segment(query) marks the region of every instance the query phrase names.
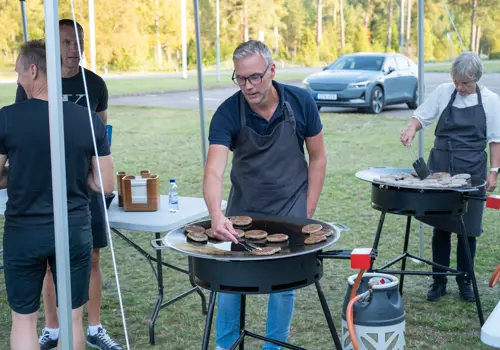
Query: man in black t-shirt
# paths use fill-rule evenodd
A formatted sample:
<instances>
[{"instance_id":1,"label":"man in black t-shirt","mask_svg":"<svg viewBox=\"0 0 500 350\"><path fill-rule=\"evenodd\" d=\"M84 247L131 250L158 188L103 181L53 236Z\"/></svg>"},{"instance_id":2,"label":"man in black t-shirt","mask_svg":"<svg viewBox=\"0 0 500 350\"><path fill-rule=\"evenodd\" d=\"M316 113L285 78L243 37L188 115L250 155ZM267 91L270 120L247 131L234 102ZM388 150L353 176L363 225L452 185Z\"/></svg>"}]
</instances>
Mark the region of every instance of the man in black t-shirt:
<instances>
[{"instance_id":1,"label":"man in black t-shirt","mask_svg":"<svg viewBox=\"0 0 500 350\"><path fill-rule=\"evenodd\" d=\"M74 21L69 19L63 19L59 21L61 54L62 58L62 87L63 97L68 100L84 107L88 107L83 78L84 73L87 86L90 110L98 113L105 125L107 124L108 90L103 79L91 71L79 66L80 62ZM100 195L92 191L90 206L92 224L93 246L90 291L90 299L87 306L88 314L88 335L87 340L89 344L103 350L120 350L123 348L109 336L100 321L102 278L100 266L100 249L107 247L107 231L104 212L105 208ZM41 350L52 349L59 339L59 327L55 302L55 288L50 277L50 270L48 270L43 292L45 313L45 327L39 340L40 342ZM18 85L16 96L16 102L26 100L26 93L22 87ZM80 46L83 52L84 33L81 25L77 23Z\"/></svg>"},{"instance_id":2,"label":"man in black t-shirt","mask_svg":"<svg viewBox=\"0 0 500 350\"><path fill-rule=\"evenodd\" d=\"M8 303L12 310L11 349L40 349L36 330L37 314L40 304L40 296L48 264L55 280L57 278L55 246L54 221L48 94L46 71L46 53L43 41L32 41L22 45L16 64L18 82L26 92L28 100L0 109L0 188L7 188L8 198L5 214L4 236L3 240L5 277ZM83 307L89 299L89 285L91 265L92 241L89 204L90 200L89 188L97 192L112 193L114 186L114 171L105 126L97 114L92 112L94 131L104 188L100 189L96 156L87 109L70 102L63 102L69 245L74 349L85 350L85 339L82 321ZM9 167L5 166L8 159Z\"/></svg>"}]
</instances>

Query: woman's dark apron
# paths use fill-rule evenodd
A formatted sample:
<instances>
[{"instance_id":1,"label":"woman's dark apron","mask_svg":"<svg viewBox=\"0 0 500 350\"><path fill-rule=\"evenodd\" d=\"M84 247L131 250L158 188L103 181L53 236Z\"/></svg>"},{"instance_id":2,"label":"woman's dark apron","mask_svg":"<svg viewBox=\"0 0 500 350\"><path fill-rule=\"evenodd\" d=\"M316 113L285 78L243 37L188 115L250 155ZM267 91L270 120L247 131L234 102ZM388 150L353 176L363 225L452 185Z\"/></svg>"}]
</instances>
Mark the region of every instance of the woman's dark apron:
<instances>
[{"instance_id":1,"label":"woman's dark apron","mask_svg":"<svg viewBox=\"0 0 500 350\"><path fill-rule=\"evenodd\" d=\"M285 101L282 107L284 118L275 128L270 135L260 135L246 125L246 110L244 97L240 91L240 114L241 128L234 147L231 175L232 187L229 196L226 212L226 216L259 214L266 215L307 217L307 200L308 166L304 155L300 150L296 134L296 124L294 114L289 103Z\"/></svg>"},{"instance_id":2,"label":"woman's dark apron","mask_svg":"<svg viewBox=\"0 0 500 350\"><path fill-rule=\"evenodd\" d=\"M457 108L452 105L457 94L455 89L448 104L442 113L436 128L434 146L429 155L428 165L431 172L447 172L453 175L461 173L468 173L474 178L485 181L487 176L487 154L485 150L487 145L486 126L486 116L482 103L482 99L479 87L476 87L478 104L474 106L463 108ZM463 216L468 236L480 236L482 232L482 219L485 205L484 201L477 199L469 199L467 213ZM460 233L460 222L459 217L445 216L435 217L417 217L418 220L442 230L450 232ZM479 192L472 192L472 196L485 197L485 190L482 186Z\"/></svg>"}]
</instances>

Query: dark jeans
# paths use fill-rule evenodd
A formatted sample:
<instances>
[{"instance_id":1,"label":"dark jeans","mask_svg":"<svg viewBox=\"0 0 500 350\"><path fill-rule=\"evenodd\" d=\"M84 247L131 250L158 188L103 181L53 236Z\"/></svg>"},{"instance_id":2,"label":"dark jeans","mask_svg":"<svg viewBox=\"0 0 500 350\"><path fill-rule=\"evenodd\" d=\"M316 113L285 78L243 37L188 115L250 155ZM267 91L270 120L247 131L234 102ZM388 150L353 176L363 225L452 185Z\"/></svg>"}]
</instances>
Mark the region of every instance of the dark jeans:
<instances>
[{"instance_id":1,"label":"dark jeans","mask_svg":"<svg viewBox=\"0 0 500 350\"><path fill-rule=\"evenodd\" d=\"M432 242L432 253L434 262L449 267L450 265L451 243L451 233L434 228ZM467 256L462 242L462 238L457 234L458 243L457 244L457 270L467 272ZM467 237L473 265L474 267L474 261L476 249L476 237L471 237ZM444 276L433 276L434 280L441 283L446 283L448 279ZM433 266L433 272L444 272L444 270ZM464 280L464 278L457 277L457 281ZM467 278L465 279L469 280L471 279Z\"/></svg>"}]
</instances>

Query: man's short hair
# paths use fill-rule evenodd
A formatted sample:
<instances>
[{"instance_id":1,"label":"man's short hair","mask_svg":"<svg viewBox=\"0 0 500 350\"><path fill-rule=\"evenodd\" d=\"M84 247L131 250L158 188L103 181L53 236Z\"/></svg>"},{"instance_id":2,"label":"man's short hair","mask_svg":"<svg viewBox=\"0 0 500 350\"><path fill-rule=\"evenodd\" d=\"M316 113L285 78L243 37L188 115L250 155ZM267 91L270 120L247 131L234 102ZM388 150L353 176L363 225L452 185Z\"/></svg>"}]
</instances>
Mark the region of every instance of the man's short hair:
<instances>
[{"instance_id":1,"label":"man's short hair","mask_svg":"<svg viewBox=\"0 0 500 350\"><path fill-rule=\"evenodd\" d=\"M267 64L272 64L273 60L270 49L267 45L260 41L256 40L250 40L240 44L235 50L233 54L233 60L237 60L245 58L254 55L259 55L265 59Z\"/></svg>"},{"instance_id":2,"label":"man's short hair","mask_svg":"<svg viewBox=\"0 0 500 350\"><path fill-rule=\"evenodd\" d=\"M78 30L78 33L80 41L83 41L84 31L82 26L77 22L76 21L74 22L72 19L63 19L59 20L59 27L63 26L70 27L74 29L75 26L75 22L76 22L76 26Z\"/></svg>"},{"instance_id":3,"label":"man's short hair","mask_svg":"<svg viewBox=\"0 0 500 350\"><path fill-rule=\"evenodd\" d=\"M32 64L37 67L38 71L43 72L44 75L47 75L47 70L46 51L45 42L42 40L33 40L24 43L21 45L19 57L22 63L25 70Z\"/></svg>"}]
</instances>

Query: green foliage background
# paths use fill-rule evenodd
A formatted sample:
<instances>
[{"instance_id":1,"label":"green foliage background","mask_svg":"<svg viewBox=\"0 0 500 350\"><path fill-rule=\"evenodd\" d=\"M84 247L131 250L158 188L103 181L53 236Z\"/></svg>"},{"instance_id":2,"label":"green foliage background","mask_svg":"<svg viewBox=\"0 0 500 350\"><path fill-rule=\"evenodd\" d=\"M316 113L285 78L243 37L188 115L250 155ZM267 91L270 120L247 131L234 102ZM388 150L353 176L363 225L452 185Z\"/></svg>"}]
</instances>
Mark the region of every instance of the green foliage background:
<instances>
[{"instance_id":1,"label":"green foliage background","mask_svg":"<svg viewBox=\"0 0 500 350\"><path fill-rule=\"evenodd\" d=\"M288 64L316 65L329 63L341 54L360 51L399 51L400 9L401 0L343 0L345 39L343 48L341 42L340 0L220 0L220 25L221 59L224 68L231 68L231 54L237 44L245 40L245 22L247 23L249 39L258 39L263 32L265 42L272 48L275 56ZM181 0L114 0L110 1L95 1L96 34L97 40L97 71L169 71L181 69ZM425 0L425 61L441 61L450 59L450 45L446 34L451 31L454 56L462 51L458 36L454 31L441 0ZM13 66L19 45L23 42L20 5L18 0L0 0L0 64L4 69ZM495 26L494 18L500 18L500 0L477 0L475 23L481 27L480 52L495 58L500 57L500 26ZM215 64L216 16L216 0L199 0L203 56L203 65L208 66ZM467 51L470 45L471 29L472 0L445 0ZM43 38L44 32L43 0L31 0L26 2L30 39ZM194 29L193 0L186 0L187 10L188 65L193 68L196 63ZM405 53L414 59L417 55L417 0L411 0L411 21L410 40L405 46ZM88 13L86 0L74 0L77 19L86 29L86 45L88 49ZM61 18L71 18L70 0L60 0L59 10ZM321 6L321 41L317 43L318 6ZM392 35L388 41L389 13L392 4ZM157 53L158 41L161 48L161 60ZM405 30L408 0L405 0Z\"/></svg>"}]
</instances>

